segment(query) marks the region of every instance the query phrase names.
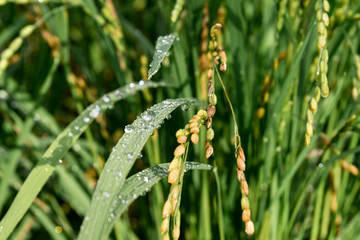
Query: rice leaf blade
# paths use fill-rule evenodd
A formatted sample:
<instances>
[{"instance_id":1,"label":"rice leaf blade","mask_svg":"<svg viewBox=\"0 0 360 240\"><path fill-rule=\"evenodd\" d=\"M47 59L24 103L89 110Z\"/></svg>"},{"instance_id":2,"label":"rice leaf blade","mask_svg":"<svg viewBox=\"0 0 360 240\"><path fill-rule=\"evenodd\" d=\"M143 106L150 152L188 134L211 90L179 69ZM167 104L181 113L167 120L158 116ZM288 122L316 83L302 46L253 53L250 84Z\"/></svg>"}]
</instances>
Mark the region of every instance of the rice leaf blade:
<instances>
[{"instance_id":1,"label":"rice leaf blade","mask_svg":"<svg viewBox=\"0 0 360 240\"><path fill-rule=\"evenodd\" d=\"M150 65L150 68L148 72L148 77L149 81L151 79L153 75L155 75L160 68L161 64L163 61L165 57L169 55L169 50L173 43L176 38L177 37L173 34L169 34L171 35L162 36L158 38L156 43L155 52L153 59Z\"/></svg>"},{"instance_id":2,"label":"rice leaf blade","mask_svg":"<svg viewBox=\"0 0 360 240\"><path fill-rule=\"evenodd\" d=\"M146 87L156 87L165 86L165 83L156 83L149 81L145 82L141 81L136 84L134 83L111 92L105 95L82 112L74 121L70 123L68 127L64 129L46 151L34 169L30 173L16 196L9 209L6 213L0 223L0 240L7 239L16 226L30 207L33 201L55 169L59 164L59 162L74 143L96 117L107 109L112 107L112 104L128 96L132 95L137 91L141 90Z\"/></svg>"},{"instance_id":3,"label":"rice leaf blade","mask_svg":"<svg viewBox=\"0 0 360 240\"><path fill-rule=\"evenodd\" d=\"M78 240L100 239L101 236L107 238L103 235L108 224L112 221L115 216L113 212L114 211L113 204L119 201L117 191L122 188L128 174L135 161L138 157L145 144L156 128L160 127L165 118L174 110L181 105L190 104L195 101L191 99L167 99L155 105L141 114L132 124L125 127L125 132L114 148L105 165L92 198L88 212L83 222Z\"/></svg>"}]
</instances>

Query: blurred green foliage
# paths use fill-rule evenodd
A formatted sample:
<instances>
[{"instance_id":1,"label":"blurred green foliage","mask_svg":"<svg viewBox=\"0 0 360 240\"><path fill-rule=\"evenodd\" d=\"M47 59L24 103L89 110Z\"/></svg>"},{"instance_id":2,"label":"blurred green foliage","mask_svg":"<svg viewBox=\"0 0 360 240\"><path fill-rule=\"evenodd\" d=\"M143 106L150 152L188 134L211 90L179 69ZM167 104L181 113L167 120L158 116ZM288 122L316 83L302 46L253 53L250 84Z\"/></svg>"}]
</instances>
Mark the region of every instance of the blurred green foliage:
<instances>
[{"instance_id":1,"label":"blurred green foliage","mask_svg":"<svg viewBox=\"0 0 360 240\"><path fill-rule=\"evenodd\" d=\"M315 1L231 0L218 1L210 0L186 1L176 23L170 20L175 1L159 0L155 1L139 0L129 1L105 0L35 1L0 1L0 54L4 53L26 25L32 24L37 27L7 61L7 67L0 74L0 220L4 217L22 184L48 147L66 126L72 122L86 107L111 90L145 79L155 51L155 44L158 37L174 33L178 37L165 58L159 71L151 80L166 82L171 87L146 89L127 98L99 116L65 155L58 167L9 239L74 239L78 234L98 178L110 153L124 132L124 128L149 107L168 98L196 98L203 101L204 88L201 84L201 45L209 39L209 28L219 21L223 26L219 37L227 56L227 71L221 74L233 105L246 158L246 176L249 186L251 217L255 225L254 236L246 236L241 218L240 194L234 151L233 124L229 106L220 85L215 76L215 89L218 101L213 123L215 133L213 157L208 160L204 158L205 132L203 128L198 145L190 147L188 160L211 164L217 167L219 176L225 239L357 239L360 234L360 181L355 169L359 166L360 100L356 93L360 92L360 38L360 3L356 1L336 0L330 1L330 24L327 31L327 48L329 52L328 75L330 94L328 98L320 100L314 119L314 132L310 146L306 148L304 141L307 106L316 84L317 35ZM181 239L219 239L219 215L216 179L211 171L192 171L185 174L181 205ZM146 195L138 198L115 224L111 239L160 239L161 210L169 189L169 184L162 180ZM149 167L171 161L176 145L175 131L184 126L199 107L193 106L187 111L177 110L150 138L131 171L129 176ZM208 6L207 35L203 36L204 6Z\"/></svg>"}]
</instances>

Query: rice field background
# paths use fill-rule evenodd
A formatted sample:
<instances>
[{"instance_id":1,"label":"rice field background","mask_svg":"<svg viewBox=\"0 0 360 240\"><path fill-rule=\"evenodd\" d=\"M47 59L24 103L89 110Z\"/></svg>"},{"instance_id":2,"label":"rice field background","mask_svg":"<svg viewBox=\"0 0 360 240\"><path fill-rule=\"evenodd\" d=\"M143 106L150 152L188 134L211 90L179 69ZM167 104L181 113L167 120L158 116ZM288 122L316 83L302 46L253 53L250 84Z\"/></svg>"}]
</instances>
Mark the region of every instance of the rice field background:
<instances>
[{"instance_id":1,"label":"rice field background","mask_svg":"<svg viewBox=\"0 0 360 240\"><path fill-rule=\"evenodd\" d=\"M223 0L172 1L160 0L68 0L64 1L0 0L0 239L256 239L360 239L359 159L360 107L360 2L345 0L279 0Z\"/></svg>"}]
</instances>

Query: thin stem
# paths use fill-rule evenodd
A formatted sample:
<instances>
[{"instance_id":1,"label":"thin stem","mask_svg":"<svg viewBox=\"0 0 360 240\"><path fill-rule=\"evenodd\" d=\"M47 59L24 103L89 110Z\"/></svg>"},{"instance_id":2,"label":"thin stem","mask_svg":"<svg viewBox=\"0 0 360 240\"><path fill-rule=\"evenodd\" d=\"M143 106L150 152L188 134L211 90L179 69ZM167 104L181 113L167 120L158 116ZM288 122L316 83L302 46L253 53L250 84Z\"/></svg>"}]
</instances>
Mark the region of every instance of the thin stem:
<instances>
[{"instance_id":1,"label":"thin stem","mask_svg":"<svg viewBox=\"0 0 360 240\"><path fill-rule=\"evenodd\" d=\"M235 148L239 148L238 147L241 142L241 139L239 134L238 132L238 128L235 115L234 110L227 92L226 88L224 84L217 68L215 67L212 67L215 69L216 73L224 91L225 95L231 110L234 123L234 128L235 144ZM214 66L214 64L212 65Z\"/></svg>"},{"instance_id":2,"label":"thin stem","mask_svg":"<svg viewBox=\"0 0 360 240\"><path fill-rule=\"evenodd\" d=\"M221 187L217 170L217 167L215 167L214 166L213 171L215 177L217 188L218 206L218 214L219 230L220 240L224 240L225 239L224 232L224 223L222 207L222 206Z\"/></svg>"}]
</instances>

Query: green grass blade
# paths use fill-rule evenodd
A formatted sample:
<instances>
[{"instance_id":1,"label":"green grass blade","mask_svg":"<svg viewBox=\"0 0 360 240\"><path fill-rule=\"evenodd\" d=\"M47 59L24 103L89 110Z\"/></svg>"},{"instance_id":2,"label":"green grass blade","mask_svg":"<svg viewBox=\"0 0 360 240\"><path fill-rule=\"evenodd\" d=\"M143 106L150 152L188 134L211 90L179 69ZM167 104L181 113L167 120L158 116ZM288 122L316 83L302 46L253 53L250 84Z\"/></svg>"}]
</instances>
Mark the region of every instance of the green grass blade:
<instances>
[{"instance_id":1,"label":"green grass blade","mask_svg":"<svg viewBox=\"0 0 360 240\"><path fill-rule=\"evenodd\" d=\"M140 81L139 83L135 84L134 83L105 95L100 99L91 105L76 118L56 139L46 151L37 165L30 173L14 200L9 209L0 223L0 240L5 239L9 236L31 205L33 201L55 169L59 164L59 160L61 160L65 154L94 119L100 114L112 106L112 104L146 87L159 87L165 85L162 83L157 83Z\"/></svg>"},{"instance_id":2,"label":"green grass blade","mask_svg":"<svg viewBox=\"0 0 360 240\"><path fill-rule=\"evenodd\" d=\"M153 59L150 65L150 68L148 72L148 79L150 80L155 73L160 69L161 64L165 57L169 55L169 50L173 43L176 38L176 36L172 34L166 36L162 36L158 38L156 43L155 52Z\"/></svg>"},{"instance_id":3,"label":"green grass blade","mask_svg":"<svg viewBox=\"0 0 360 240\"><path fill-rule=\"evenodd\" d=\"M58 240L65 240L67 239L64 233L59 234L54 231L54 230L56 226L52 219L43 211L38 207L36 206L32 206L31 209L32 212L36 218L46 230L49 234L51 237L51 239Z\"/></svg>"},{"instance_id":4,"label":"green grass blade","mask_svg":"<svg viewBox=\"0 0 360 240\"><path fill-rule=\"evenodd\" d=\"M164 163L146 169L128 178L125 183L123 187L117 192L118 200L115 207L113 212L114 216L120 216L130 205L134 201L140 196L143 195L151 189L157 182L163 178L167 177L169 173L168 167L170 163ZM213 169L211 165L195 162L187 162L185 165L185 171L192 170L207 170L209 171ZM108 224L106 233L109 233L111 231L112 225ZM112 224L113 223L116 218L112 218Z\"/></svg>"},{"instance_id":5,"label":"green grass blade","mask_svg":"<svg viewBox=\"0 0 360 240\"><path fill-rule=\"evenodd\" d=\"M68 201L72 207L76 210L78 214L84 215L90 203L90 197L78 182L76 178L66 171L66 170L63 166L59 166L56 170L56 172L59 178L59 184L64 190L64 194L68 200Z\"/></svg>"},{"instance_id":6,"label":"green grass blade","mask_svg":"<svg viewBox=\"0 0 360 240\"><path fill-rule=\"evenodd\" d=\"M106 163L103 171L99 179L98 184L92 198L89 210L83 222L78 240L87 239L85 240L107 238L104 234L108 224L115 216L113 212L113 204L118 201L118 193L125 183L125 179L144 146L147 140L156 128L160 127L165 118L174 110L181 105L194 103L193 99L167 99L155 105L141 114L132 124L125 127L125 133L114 148Z\"/></svg>"}]
</instances>

